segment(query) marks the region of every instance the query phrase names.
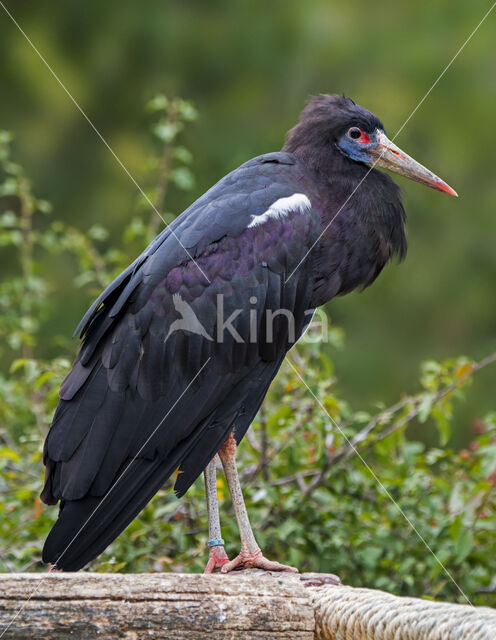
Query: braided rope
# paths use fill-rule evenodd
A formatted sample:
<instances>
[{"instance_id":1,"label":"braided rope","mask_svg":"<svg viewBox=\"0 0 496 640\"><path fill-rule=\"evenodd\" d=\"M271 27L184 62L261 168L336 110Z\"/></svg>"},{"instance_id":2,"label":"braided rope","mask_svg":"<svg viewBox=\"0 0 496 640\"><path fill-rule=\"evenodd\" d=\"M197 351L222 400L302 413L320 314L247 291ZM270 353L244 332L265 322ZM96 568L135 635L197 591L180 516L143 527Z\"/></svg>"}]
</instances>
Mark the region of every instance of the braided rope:
<instances>
[{"instance_id":1,"label":"braided rope","mask_svg":"<svg viewBox=\"0 0 496 640\"><path fill-rule=\"evenodd\" d=\"M321 587L311 587L316 619L316 640L496 640L496 609L430 601L414 598L399 597L381 591L359 588L326 585Z\"/></svg>"}]
</instances>

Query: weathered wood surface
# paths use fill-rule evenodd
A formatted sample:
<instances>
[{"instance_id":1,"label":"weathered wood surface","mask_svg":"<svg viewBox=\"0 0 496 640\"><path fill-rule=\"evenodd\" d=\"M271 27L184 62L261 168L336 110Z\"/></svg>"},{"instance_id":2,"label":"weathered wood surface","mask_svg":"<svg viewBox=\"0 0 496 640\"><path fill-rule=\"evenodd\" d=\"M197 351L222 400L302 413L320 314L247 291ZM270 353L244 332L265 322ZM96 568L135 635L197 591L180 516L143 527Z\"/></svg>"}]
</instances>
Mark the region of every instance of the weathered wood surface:
<instances>
[{"instance_id":1,"label":"weathered wood surface","mask_svg":"<svg viewBox=\"0 0 496 640\"><path fill-rule=\"evenodd\" d=\"M256 571L247 575L243 572L226 575L164 574L94 574L88 573L0 574L0 636L1 640L54 639L88 640L94 638L139 640L143 639L209 640L260 640L269 638L275 640L313 639L315 626L314 612L309 591L299 575L269 574Z\"/></svg>"},{"instance_id":2,"label":"weathered wood surface","mask_svg":"<svg viewBox=\"0 0 496 640\"><path fill-rule=\"evenodd\" d=\"M381 591L343 586L331 574L283 574L251 570L222 575L162 574L61 574L0 574L0 638L5 640L52 639L90 640L94 638L138 640L145 639L210 640L312 640L496 640L496 610L492 609L395 596Z\"/></svg>"}]
</instances>

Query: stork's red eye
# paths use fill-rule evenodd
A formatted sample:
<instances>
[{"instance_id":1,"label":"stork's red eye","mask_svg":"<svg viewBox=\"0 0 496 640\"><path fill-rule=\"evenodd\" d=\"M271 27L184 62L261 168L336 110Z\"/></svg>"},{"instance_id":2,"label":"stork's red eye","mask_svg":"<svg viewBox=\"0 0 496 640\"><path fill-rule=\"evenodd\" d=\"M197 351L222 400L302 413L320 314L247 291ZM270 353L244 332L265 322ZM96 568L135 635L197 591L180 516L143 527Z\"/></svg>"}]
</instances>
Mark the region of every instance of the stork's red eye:
<instances>
[{"instance_id":1,"label":"stork's red eye","mask_svg":"<svg viewBox=\"0 0 496 640\"><path fill-rule=\"evenodd\" d=\"M348 131L348 136L351 138L355 140L359 139L362 135L362 131L357 127L351 127Z\"/></svg>"}]
</instances>

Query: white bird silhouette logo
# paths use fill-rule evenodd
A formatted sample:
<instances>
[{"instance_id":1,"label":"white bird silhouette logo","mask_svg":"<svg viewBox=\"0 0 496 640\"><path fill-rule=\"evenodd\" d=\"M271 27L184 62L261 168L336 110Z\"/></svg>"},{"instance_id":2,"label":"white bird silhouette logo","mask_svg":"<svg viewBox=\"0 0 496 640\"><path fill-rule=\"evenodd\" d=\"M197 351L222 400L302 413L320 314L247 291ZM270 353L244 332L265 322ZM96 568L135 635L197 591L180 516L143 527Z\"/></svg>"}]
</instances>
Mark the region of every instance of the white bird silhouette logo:
<instances>
[{"instance_id":1,"label":"white bird silhouette logo","mask_svg":"<svg viewBox=\"0 0 496 640\"><path fill-rule=\"evenodd\" d=\"M175 293L172 298L175 310L181 315L181 318L177 319L171 324L167 335L164 341L165 342L174 331L186 331L197 335L201 335L212 342L213 339L207 332L197 317L191 306L183 299L179 293Z\"/></svg>"}]
</instances>

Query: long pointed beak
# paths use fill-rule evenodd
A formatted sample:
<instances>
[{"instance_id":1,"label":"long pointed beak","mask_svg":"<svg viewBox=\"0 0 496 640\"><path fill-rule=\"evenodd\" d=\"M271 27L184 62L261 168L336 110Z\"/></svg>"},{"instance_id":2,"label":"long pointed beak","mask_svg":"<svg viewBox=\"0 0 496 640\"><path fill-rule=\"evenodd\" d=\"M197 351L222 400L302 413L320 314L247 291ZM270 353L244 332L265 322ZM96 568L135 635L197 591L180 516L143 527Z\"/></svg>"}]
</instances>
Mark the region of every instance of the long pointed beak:
<instances>
[{"instance_id":1,"label":"long pointed beak","mask_svg":"<svg viewBox=\"0 0 496 640\"><path fill-rule=\"evenodd\" d=\"M368 149L368 151L374 158L373 165L384 168L435 189L457 197L458 195L450 186L429 170L404 152L397 146L393 142L388 139L384 132L377 130L378 145L374 148Z\"/></svg>"}]
</instances>

